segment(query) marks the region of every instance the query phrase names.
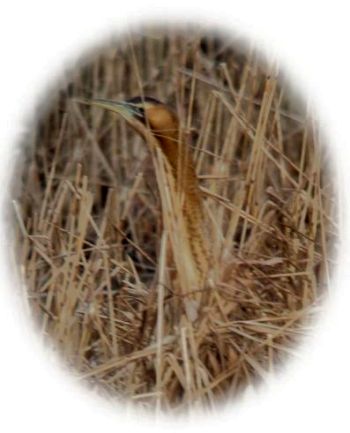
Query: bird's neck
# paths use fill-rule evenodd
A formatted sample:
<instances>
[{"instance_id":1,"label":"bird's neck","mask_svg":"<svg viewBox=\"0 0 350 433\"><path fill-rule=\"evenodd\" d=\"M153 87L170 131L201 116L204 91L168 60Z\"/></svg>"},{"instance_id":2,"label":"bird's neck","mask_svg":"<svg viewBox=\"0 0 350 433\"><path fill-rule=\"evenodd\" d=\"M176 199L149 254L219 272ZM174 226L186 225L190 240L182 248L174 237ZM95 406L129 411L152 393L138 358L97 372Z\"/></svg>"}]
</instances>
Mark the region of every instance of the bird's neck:
<instances>
[{"instance_id":1,"label":"bird's neck","mask_svg":"<svg viewBox=\"0 0 350 433\"><path fill-rule=\"evenodd\" d=\"M175 188L179 192L183 199L182 212L186 227L188 240L192 254L193 259L199 275L197 281L197 285L202 285L208 272L210 258L207 225L204 212L202 195L200 189L191 152L188 145L183 141L179 140L179 136L175 133L172 135L162 135L158 140L162 151L171 168L175 183Z\"/></svg>"},{"instance_id":2,"label":"bird's neck","mask_svg":"<svg viewBox=\"0 0 350 433\"><path fill-rule=\"evenodd\" d=\"M184 192L193 193L200 195L198 182L191 153L188 145L184 141L180 140L177 133L163 135L158 139L162 151L173 172L173 174L176 180L176 186Z\"/></svg>"}]
</instances>

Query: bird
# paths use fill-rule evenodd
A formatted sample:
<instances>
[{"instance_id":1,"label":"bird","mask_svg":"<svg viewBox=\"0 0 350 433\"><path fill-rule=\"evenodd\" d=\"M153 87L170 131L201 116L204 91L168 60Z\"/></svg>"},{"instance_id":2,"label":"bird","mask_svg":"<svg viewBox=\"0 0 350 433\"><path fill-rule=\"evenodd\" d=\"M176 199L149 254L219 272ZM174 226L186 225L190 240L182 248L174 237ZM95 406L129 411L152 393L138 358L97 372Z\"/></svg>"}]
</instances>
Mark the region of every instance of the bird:
<instances>
[{"instance_id":1,"label":"bird","mask_svg":"<svg viewBox=\"0 0 350 433\"><path fill-rule=\"evenodd\" d=\"M213 262L210 251L210 233L205 212L204 202L193 160L190 147L181 134L179 118L173 109L166 104L153 97L145 96L137 96L126 100L120 101L105 99L98 99L76 98L77 102L88 105L98 107L117 114L123 118L129 126L141 136L152 153L154 166L156 172L163 217L163 223L171 241L173 258L177 272L177 277L181 282L181 295L186 296L197 293L194 297L198 302L201 292L208 278L209 270L213 266Z\"/></svg>"}]
</instances>

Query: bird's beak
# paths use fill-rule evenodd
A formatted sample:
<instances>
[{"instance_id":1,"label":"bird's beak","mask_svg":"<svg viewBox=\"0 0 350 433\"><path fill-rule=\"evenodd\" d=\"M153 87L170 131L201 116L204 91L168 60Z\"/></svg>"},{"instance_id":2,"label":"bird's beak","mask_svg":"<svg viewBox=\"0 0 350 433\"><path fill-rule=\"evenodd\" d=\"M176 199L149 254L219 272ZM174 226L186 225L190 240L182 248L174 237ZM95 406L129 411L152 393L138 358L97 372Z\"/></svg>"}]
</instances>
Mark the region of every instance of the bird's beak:
<instances>
[{"instance_id":1,"label":"bird's beak","mask_svg":"<svg viewBox=\"0 0 350 433\"><path fill-rule=\"evenodd\" d=\"M126 102L122 101L117 101L101 99L74 98L74 101L82 104L99 107L117 113L127 120L133 118L135 114L135 108L131 105Z\"/></svg>"}]
</instances>

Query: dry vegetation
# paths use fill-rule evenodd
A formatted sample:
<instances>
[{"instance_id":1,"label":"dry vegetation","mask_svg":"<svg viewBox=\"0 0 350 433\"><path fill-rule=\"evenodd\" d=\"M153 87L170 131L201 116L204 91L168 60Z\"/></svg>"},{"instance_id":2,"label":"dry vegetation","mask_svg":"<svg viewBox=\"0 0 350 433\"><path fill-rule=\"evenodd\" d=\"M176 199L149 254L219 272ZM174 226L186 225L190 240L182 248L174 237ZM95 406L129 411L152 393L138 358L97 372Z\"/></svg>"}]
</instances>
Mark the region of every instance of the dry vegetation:
<instances>
[{"instance_id":1,"label":"dry vegetation","mask_svg":"<svg viewBox=\"0 0 350 433\"><path fill-rule=\"evenodd\" d=\"M329 241L334 230L332 186L325 165L327 149L319 145L319 133L306 107L292 100L277 68L261 62L254 48L237 49L239 41L204 37L204 33L163 32L152 29L142 31L110 45L89 63L77 68L53 98L49 109L39 120L32 138L26 142L27 157L21 190L16 202L20 261L24 266L28 297L41 333L54 341L63 358L84 380L97 384L109 394L121 396L145 407L179 410L193 406L212 407L218 399L231 399L248 385L267 377L293 349L293 343L306 331L306 321L319 305L329 273ZM147 146L121 119L97 108L81 106L71 100L75 95L122 99L141 93L166 101L178 112L187 140L192 149L203 193L208 221L215 234L212 250L219 263L218 278L202 289L207 292L201 305L191 304L180 293L167 249L172 239L164 231L159 189Z\"/></svg>"}]
</instances>

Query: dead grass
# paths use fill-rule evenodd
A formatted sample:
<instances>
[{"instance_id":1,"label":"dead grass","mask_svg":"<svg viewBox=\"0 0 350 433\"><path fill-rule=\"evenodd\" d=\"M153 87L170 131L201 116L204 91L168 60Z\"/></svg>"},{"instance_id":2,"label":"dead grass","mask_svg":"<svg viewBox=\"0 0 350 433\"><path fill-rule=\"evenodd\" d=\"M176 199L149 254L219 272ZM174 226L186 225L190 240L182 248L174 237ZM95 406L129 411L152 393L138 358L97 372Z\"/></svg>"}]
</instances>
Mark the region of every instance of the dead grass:
<instances>
[{"instance_id":1,"label":"dead grass","mask_svg":"<svg viewBox=\"0 0 350 433\"><path fill-rule=\"evenodd\" d=\"M293 344L304 335L324 292L330 269L330 240L336 231L333 216L333 186L325 163L329 160L328 149L321 146L318 128L308 107L294 100L277 67L261 61L253 48L238 49L240 40L227 40L201 33L146 29L111 45L90 63L76 69L53 98L49 109L39 120L31 139L27 143L27 156L20 195L16 201L20 263L24 265L26 282L32 313L43 336L54 340L65 361L75 369L84 380L95 383L112 395L117 394L147 408L182 410L194 407L214 407L218 400L232 398L249 384L254 384L272 374L281 361L294 352ZM178 112L189 144L192 148L205 200L208 221L215 234L211 249L219 264L219 276L204 288L204 301L199 305L181 295L181 278L174 279L168 249L178 236L163 230L165 217L176 221L176 214L170 206L167 216L161 211L160 196L168 193L161 173L155 173L147 147L123 121L99 109L77 105L71 101L74 95L121 99L143 93L167 102Z\"/></svg>"}]
</instances>

